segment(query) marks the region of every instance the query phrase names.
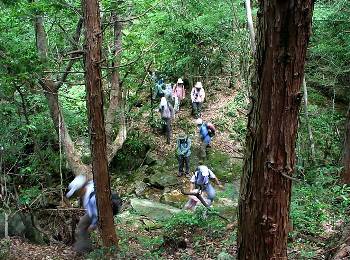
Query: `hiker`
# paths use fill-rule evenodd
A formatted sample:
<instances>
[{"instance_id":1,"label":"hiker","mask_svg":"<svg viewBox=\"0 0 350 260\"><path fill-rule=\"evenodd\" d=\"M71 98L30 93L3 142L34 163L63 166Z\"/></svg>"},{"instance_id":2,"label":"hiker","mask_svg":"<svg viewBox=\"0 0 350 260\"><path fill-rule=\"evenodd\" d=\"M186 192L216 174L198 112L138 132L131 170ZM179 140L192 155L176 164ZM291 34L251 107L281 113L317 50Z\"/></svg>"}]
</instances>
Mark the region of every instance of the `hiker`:
<instances>
[{"instance_id":1,"label":"hiker","mask_svg":"<svg viewBox=\"0 0 350 260\"><path fill-rule=\"evenodd\" d=\"M199 130L199 134L201 141L201 146L200 144L201 150L200 148L201 153L201 157L204 158L206 157L207 149L208 148L210 148L210 146L212 138L215 134L215 128L213 124L209 123L204 123L202 119L200 118L199 117L196 121L196 124Z\"/></svg>"},{"instance_id":2,"label":"hiker","mask_svg":"<svg viewBox=\"0 0 350 260\"><path fill-rule=\"evenodd\" d=\"M165 131L167 139L167 144L170 144L171 134L172 130L171 129L171 122L174 116L174 111L172 105L167 100L164 96L163 98L162 96L159 108L159 113L160 111L161 118L163 121L163 126L165 129Z\"/></svg>"},{"instance_id":3,"label":"hiker","mask_svg":"<svg viewBox=\"0 0 350 260\"><path fill-rule=\"evenodd\" d=\"M192 113L195 118L197 118L201 117L201 114L202 104L204 101L205 96L205 92L204 90L201 82L197 82L191 92L192 109Z\"/></svg>"},{"instance_id":4,"label":"hiker","mask_svg":"<svg viewBox=\"0 0 350 260\"><path fill-rule=\"evenodd\" d=\"M180 107L180 105L182 101L185 97L185 91L183 79L179 78L173 88L173 92L174 102L175 100L174 108L175 112L178 112Z\"/></svg>"},{"instance_id":5,"label":"hiker","mask_svg":"<svg viewBox=\"0 0 350 260\"><path fill-rule=\"evenodd\" d=\"M184 133L180 133L177 140L177 149L179 168L178 175L180 178L183 174L183 167L185 163L185 176L189 178L190 169L189 165L191 150L191 139Z\"/></svg>"},{"instance_id":6,"label":"hiker","mask_svg":"<svg viewBox=\"0 0 350 260\"><path fill-rule=\"evenodd\" d=\"M204 165L199 165L196 169L195 173L193 175L190 180L190 191L193 192L199 191L202 196L203 192L207 193L206 194L206 198L204 197L203 197L209 206L211 206L213 201L215 197L216 192L213 186L211 185L210 180L215 180L216 184L220 187L224 187L222 185L216 176L208 167ZM185 209L194 209L199 200L196 196L190 196L190 197L189 201L185 204Z\"/></svg>"},{"instance_id":7,"label":"hiker","mask_svg":"<svg viewBox=\"0 0 350 260\"><path fill-rule=\"evenodd\" d=\"M75 242L73 248L76 252L84 253L88 252L92 250L92 243L90 237L90 232L96 229L98 221L98 213L94 188L94 184L92 180L88 181L86 177L82 175L78 175L68 186L69 191L66 195L67 199L75 195L81 199L81 202L86 212L80 219L75 232ZM121 205L121 201L119 197L116 193L112 193L112 199L111 203L112 205L113 215L115 215L119 212Z\"/></svg>"},{"instance_id":8,"label":"hiker","mask_svg":"<svg viewBox=\"0 0 350 260\"><path fill-rule=\"evenodd\" d=\"M165 90L165 86L163 78L160 78L156 83L154 87L154 90L152 98L154 101L156 98L160 98L164 96L165 95L164 90Z\"/></svg>"}]
</instances>

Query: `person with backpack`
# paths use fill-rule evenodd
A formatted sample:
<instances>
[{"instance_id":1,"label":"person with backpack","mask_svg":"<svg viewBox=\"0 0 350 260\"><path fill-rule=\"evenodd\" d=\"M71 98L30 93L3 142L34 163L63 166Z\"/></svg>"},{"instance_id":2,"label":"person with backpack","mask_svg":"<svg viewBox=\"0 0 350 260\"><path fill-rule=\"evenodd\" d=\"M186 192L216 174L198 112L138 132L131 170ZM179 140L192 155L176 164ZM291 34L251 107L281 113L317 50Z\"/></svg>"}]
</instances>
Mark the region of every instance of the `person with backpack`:
<instances>
[{"instance_id":1,"label":"person with backpack","mask_svg":"<svg viewBox=\"0 0 350 260\"><path fill-rule=\"evenodd\" d=\"M173 95L175 103L174 104L174 108L175 112L178 112L180 107L180 104L185 97L185 91L183 79L179 78L173 88Z\"/></svg>"},{"instance_id":2,"label":"person with backpack","mask_svg":"<svg viewBox=\"0 0 350 260\"><path fill-rule=\"evenodd\" d=\"M201 82L197 82L191 92L192 109L192 113L195 118L199 118L201 115L202 103L204 102L205 96L205 92Z\"/></svg>"},{"instance_id":3,"label":"person with backpack","mask_svg":"<svg viewBox=\"0 0 350 260\"><path fill-rule=\"evenodd\" d=\"M190 188L191 192L193 192L197 191L201 194L206 193L206 198L203 197L206 201L209 206L213 204L212 203L215 197L216 193L215 189L214 188L209 181L214 180L219 187L223 187L221 183L216 176L208 167L204 165L199 165L196 169L193 175L190 180ZM191 196L189 201L188 202L185 206L186 209L194 209L199 200L195 197Z\"/></svg>"},{"instance_id":4,"label":"person with backpack","mask_svg":"<svg viewBox=\"0 0 350 260\"><path fill-rule=\"evenodd\" d=\"M185 163L185 173L186 177L189 177L190 168L189 166L191 150L191 139L184 133L180 133L177 140L177 151L179 167L178 175L180 178L183 174L183 169Z\"/></svg>"},{"instance_id":5,"label":"person with backpack","mask_svg":"<svg viewBox=\"0 0 350 260\"><path fill-rule=\"evenodd\" d=\"M161 116L161 118L163 121L163 126L164 126L167 139L167 144L170 144L171 137L172 133L171 124L172 120L174 117L174 110L172 106L165 97L162 97L161 100L159 107L159 111Z\"/></svg>"},{"instance_id":6,"label":"person with backpack","mask_svg":"<svg viewBox=\"0 0 350 260\"><path fill-rule=\"evenodd\" d=\"M199 130L199 134L201 141L201 157L204 158L206 157L206 151L210 146L212 138L215 134L215 128L213 124L209 123L204 123L202 119L200 118L199 117L196 121L196 124Z\"/></svg>"},{"instance_id":7,"label":"person with backpack","mask_svg":"<svg viewBox=\"0 0 350 260\"><path fill-rule=\"evenodd\" d=\"M160 79L156 81L154 88L152 99L155 100L155 99L163 97L165 94L165 87L167 86L165 86L163 78L160 78Z\"/></svg>"},{"instance_id":8,"label":"person with backpack","mask_svg":"<svg viewBox=\"0 0 350 260\"><path fill-rule=\"evenodd\" d=\"M90 232L97 228L98 220L98 213L94 188L94 184L92 180L88 181L84 175L79 175L69 184L68 188L69 190L65 197L69 198L73 196L73 195L77 195L81 200L81 202L86 212L80 219L75 232L75 242L73 248L76 252L84 253L88 252L92 250L92 243L90 237ZM117 193L112 193L111 203L112 205L113 215L116 215L120 210L122 202Z\"/></svg>"}]
</instances>

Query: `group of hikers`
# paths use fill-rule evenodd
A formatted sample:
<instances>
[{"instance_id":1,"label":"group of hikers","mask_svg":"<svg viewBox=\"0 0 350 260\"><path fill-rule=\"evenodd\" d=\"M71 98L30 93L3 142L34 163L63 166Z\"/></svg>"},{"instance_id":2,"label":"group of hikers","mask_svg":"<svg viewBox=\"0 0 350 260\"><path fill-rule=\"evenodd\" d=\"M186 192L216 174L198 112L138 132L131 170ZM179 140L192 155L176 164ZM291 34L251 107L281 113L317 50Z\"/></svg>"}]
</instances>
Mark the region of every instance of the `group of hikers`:
<instances>
[{"instance_id":1,"label":"group of hikers","mask_svg":"<svg viewBox=\"0 0 350 260\"><path fill-rule=\"evenodd\" d=\"M178 136L177 141L178 171L178 176L180 177L184 175L190 179L191 185L190 187L191 191L204 192L206 193L207 205L211 205L213 200L215 197L215 190L210 183L210 179L215 180L218 185L221 186L220 182L212 171L206 165L199 165L196 169L192 177L190 178L190 171L191 139L185 132L181 132ZM184 82L180 77L174 86L164 83L163 79L158 80L155 87L153 98L160 98L159 112L165 129L167 143L170 144L172 133L172 121L174 118L185 98L186 94ZM203 158L207 157L207 149L210 147L212 139L215 134L215 129L214 125L208 122L204 122L201 117L202 115L202 107L205 97L205 91L201 82L197 81L191 91L192 114L195 119L195 123L198 129L198 133L200 138L200 157ZM199 200L196 196L191 196L188 202L185 206L186 209L194 209Z\"/></svg>"},{"instance_id":2,"label":"group of hikers","mask_svg":"<svg viewBox=\"0 0 350 260\"><path fill-rule=\"evenodd\" d=\"M190 176L191 139L185 132L181 132L178 136L177 141L178 171L178 177L185 176L190 179L190 192L197 195L190 195L189 199L184 208L192 211L200 201L199 196L206 200L206 206L211 206L215 196L215 190L209 181L214 180L218 186L222 186L220 182L213 172L205 165L201 164L196 168L192 176ZM84 253L92 250L92 245L89 233L97 227L98 219L98 213L93 181L89 181L84 175L79 175L68 185L67 199L75 195L80 198L81 203L85 210L85 214L80 219L75 232L75 241L73 248L76 252ZM185 88L183 80L180 77L175 85L167 84L161 79L156 82L154 95L151 98L160 98L159 110L161 118L164 122L166 130L167 143L170 144L171 138L171 125L174 118L185 98ZM205 97L205 92L201 82L197 82L191 92L192 114L194 117L200 138L201 150L201 156L206 156L206 149L210 146L212 138L215 134L215 128L212 124L204 122L201 118L202 105ZM114 216L119 212L121 205L121 200L116 193L112 193L111 204ZM201 194L206 194L205 198Z\"/></svg>"}]
</instances>

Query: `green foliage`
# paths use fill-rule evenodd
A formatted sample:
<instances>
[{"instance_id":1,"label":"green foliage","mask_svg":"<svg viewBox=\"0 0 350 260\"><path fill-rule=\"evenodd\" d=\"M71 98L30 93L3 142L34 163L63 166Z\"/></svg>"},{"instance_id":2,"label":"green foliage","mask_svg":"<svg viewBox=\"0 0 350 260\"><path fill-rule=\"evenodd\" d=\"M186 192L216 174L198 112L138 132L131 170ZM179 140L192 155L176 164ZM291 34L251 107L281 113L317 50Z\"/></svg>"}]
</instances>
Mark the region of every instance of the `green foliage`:
<instances>
[{"instance_id":1,"label":"green foliage","mask_svg":"<svg viewBox=\"0 0 350 260\"><path fill-rule=\"evenodd\" d=\"M19 203L22 205L27 205L27 206L33 202L35 200L42 195L42 191L40 190L38 186L34 186L34 187L22 189L20 192L19 197Z\"/></svg>"},{"instance_id":2,"label":"green foliage","mask_svg":"<svg viewBox=\"0 0 350 260\"><path fill-rule=\"evenodd\" d=\"M341 219L346 218L348 208L350 204L349 196L350 194L350 187L339 184L337 180L340 168L334 167L324 167L322 168L315 168L309 171L305 172L306 176L310 175L314 177L312 182L295 185L293 191L291 209L291 216L296 231L314 235L321 235L325 232L325 224L333 224Z\"/></svg>"}]
</instances>

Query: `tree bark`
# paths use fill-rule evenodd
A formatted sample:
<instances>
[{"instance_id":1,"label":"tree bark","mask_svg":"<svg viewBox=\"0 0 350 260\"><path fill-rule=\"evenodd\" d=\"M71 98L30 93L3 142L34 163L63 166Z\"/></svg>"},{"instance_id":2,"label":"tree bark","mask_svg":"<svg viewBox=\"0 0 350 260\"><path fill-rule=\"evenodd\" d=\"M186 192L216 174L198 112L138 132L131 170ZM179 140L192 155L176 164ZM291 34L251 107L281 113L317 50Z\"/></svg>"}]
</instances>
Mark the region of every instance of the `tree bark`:
<instances>
[{"instance_id":1,"label":"tree bark","mask_svg":"<svg viewBox=\"0 0 350 260\"><path fill-rule=\"evenodd\" d=\"M111 81L111 87L109 105L106 115L106 126L107 146L107 150L108 162L110 163L116 153L122 145L126 139L126 130L125 113L123 95L122 86L120 81L119 68L117 68L120 64L120 59L122 48L122 24L118 21L118 17L114 11L112 17L114 24L113 28L114 30L114 58L113 62L112 67L116 67L112 70ZM113 130L113 126L116 120L116 113L119 109L119 131L116 137L114 139Z\"/></svg>"},{"instance_id":2,"label":"tree bark","mask_svg":"<svg viewBox=\"0 0 350 260\"><path fill-rule=\"evenodd\" d=\"M103 108L103 94L101 76L101 71L99 64L101 60L102 36L102 31L101 27L99 5L98 0L85 0L84 5L84 13L86 29L85 31L86 47L85 65L86 69L85 80L86 78L87 100L89 119L93 176L96 188L96 194L99 217L99 225L104 246L109 247L113 245L117 246L118 241L115 230L113 220L113 216L111 204L111 198L110 183L108 169L105 128Z\"/></svg>"},{"instance_id":3,"label":"tree bark","mask_svg":"<svg viewBox=\"0 0 350 260\"><path fill-rule=\"evenodd\" d=\"M253 54L254 54L256 50L255 39L255 35L253 23L252 14L251 9L250 0L245 0L246 13L247 17L247 22L250 35L250 38L252 50Z\"/></svg>"},{"instance_id":4,"label":"tree bark","mask_svg":"<svg viewBox=\"0 0 350 260\"><path fill-rule=\"evenodd\" d=\"M294 172L295 156L295 144L298 121L298 113L302 97L300 90L304 72L304 65L307 47L310 34L313 5L313 0L297 1L292 0L280 1L261 0L257 26L257 52L255 64L256 73L252 87L251 108L248 119L248 132L246 142L246 153L241 185L239 209L238 250L238 259L287 259L287 241L289 218L288 220L291 192L291 180L290 175Z\"/></svg>"},{"instance_id":5,"label":"tree bark","mask_svg":"<svg viewBox=\"0 0 350 260\"><path fill-rule=\"evenodd\" d=\"M343 161L344 165L343 176L343 182L347 184L350 184L350 102L347 114L347 120L345 132L344 149Z\"/></svg>"},{"instance_id":6,"label":"tree bark","mask_svg":"<svg viewBox=\"0 0 350 260\"><path fill-rule=\"evenodd\" d=\"M315 148L311 126L309 121L308 106L308 98L306 82L304 76L303 80L303 84L304 100L304 110L306 123L308 131L308 135L309 143L311 154L311 161L314 162L315 158Z\"/></svg>"}]
</instances>

